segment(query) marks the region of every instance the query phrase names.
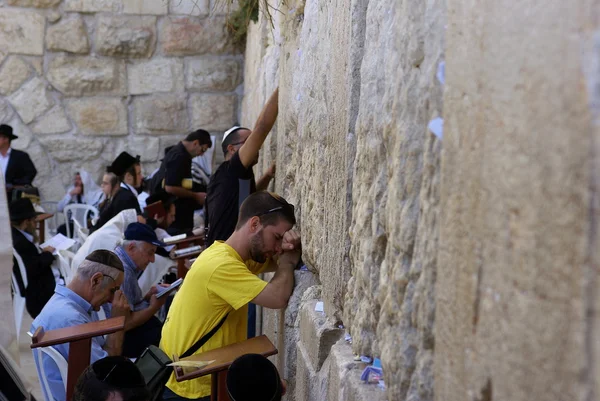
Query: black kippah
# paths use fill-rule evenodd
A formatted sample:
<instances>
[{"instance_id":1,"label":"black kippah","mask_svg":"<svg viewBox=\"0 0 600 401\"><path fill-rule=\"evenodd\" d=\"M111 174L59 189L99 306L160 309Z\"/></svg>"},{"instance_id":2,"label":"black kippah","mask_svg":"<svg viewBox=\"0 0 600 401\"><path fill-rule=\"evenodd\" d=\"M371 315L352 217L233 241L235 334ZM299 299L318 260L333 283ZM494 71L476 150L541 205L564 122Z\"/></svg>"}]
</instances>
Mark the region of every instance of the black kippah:
<instances>
[{"instance_id":1,"label":"black kippah","mask_svg":"<svg viewBox=\"0 0 600 401\"><path fill-rule=\"evenodd\" d=\"M280 400L282 395L282 387L280 377L276 367L266 358L261 355L255 354L246 354L236 359L231 365L228 371L227 378L227 389L232 401L271 401Z\"/></svg>"},{"instance_id":2,"label":"black kippah","mask_svg":"<svg viewBox=\"0 0 600 401\"><path fill-rule=\"evenodd\" d=\"M120 356L109 356L95 362L92 366L92 368L97 379L111 386L118 388L142 388L146 386L144 378L134 363L127 358Z\"/></svg>"}]
</instances>

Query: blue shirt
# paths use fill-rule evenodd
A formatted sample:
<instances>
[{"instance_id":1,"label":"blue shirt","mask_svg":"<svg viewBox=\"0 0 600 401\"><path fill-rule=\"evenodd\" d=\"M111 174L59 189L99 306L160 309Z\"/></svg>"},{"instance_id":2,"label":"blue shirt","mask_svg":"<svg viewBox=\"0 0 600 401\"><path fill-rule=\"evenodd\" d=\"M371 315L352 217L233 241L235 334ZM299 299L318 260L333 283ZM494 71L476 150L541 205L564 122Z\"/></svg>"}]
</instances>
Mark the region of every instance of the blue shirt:
<instances>
[{"instance_id":1,"label":"blue shirt","mask_svg":"<svg viewBox=\"0 0 600 401\"><path fill-rule=\"evenodd\" d=\"M32 334L40 326L46 331L88 323L98 320L96 313L93 310L92 305L77 294L66 287L57 285L55 289L55 293L46 304L41 312L32 323L31 328ZM49 356L42 354L42 363L48 379L52 394L52 398L56 401L65 401L66 397L65 389L65 385L62 380L58 367ZM92 338L91 357L90 362L92 363L109 355L103 348L105 341L103 336ZM68 361L69 343L52 346ZM35 362L39 371L39 362L36 358Z\"/></svg>"}]
</instances>

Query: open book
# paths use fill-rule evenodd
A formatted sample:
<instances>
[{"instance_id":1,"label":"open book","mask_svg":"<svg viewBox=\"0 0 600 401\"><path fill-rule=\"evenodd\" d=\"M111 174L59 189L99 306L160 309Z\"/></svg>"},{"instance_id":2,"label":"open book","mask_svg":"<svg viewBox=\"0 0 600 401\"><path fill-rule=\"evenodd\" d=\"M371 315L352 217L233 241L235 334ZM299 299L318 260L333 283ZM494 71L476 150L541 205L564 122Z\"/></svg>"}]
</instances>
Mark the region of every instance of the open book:
<instances>
[{"instance_id":1,"label":"open book","mask_svg":"<svg viewBox=\"0 0 600 401\"><path fill-rule=\"evenodd\" d=\"M59 250L66 250L73 246L76 242L75 240L67 237L59 233L54 236L44 243L40 245L40 248L45 248L49 246L54 248L55 250L53 254L57 255Z\"/></svg>"}]
</instances>

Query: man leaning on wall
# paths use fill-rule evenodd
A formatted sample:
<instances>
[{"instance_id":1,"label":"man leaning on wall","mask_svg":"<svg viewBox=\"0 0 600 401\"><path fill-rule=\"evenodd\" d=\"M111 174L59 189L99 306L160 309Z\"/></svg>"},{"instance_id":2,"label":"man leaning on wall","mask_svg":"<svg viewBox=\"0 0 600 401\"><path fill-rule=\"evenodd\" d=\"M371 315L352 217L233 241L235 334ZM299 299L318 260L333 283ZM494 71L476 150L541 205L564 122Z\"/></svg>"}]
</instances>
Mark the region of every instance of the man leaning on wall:
<instances>
[{"instance_id":1,"label":"man leaning on wall","mask_svg":"<svg viewBox=\"0 0 600 401\"><path fill-rule=\"evenodd\" d=\"M294 270L301 256L300 236L291 228L295 225L294 207L278 195L260 191L248 197L241 206L236 230L225 242L217 241L202 253L194 263L173 302L163 328L160 348L168 355L182 355L204 336L214 331L213 335L194 354L218 348L245 340L247 336L247 305L251 302L272 309L285 308L293 290L294 282ZM181 400L209 400L210 391L210 376L178 383L172 373L163 396L164 401ZM260 279L257 274L275 270L275 274L269 283Z\"/></svg>"}]
</instances>

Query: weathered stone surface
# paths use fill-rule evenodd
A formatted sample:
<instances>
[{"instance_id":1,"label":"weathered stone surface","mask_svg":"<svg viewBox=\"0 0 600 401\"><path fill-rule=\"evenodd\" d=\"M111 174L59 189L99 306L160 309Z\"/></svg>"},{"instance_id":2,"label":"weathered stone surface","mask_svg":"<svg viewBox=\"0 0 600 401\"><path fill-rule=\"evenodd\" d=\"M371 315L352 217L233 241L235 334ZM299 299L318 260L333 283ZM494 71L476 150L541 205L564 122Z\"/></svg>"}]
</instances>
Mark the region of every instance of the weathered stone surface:
<instances>
[{"instance_id":1,"label":"weathered stone surface","mask_svg":"<svg viewBox=\"0 0 600 401\"><path fill-rule=\"evenodd\" d=\"M10 56L0 68L0 95L9 95L19 88L31 75L31 70L28 64L19 56Z\"/></svg>"},{"instance_id":2,"label":"weathered stone surface","mask_svg":"<svg viewBox=\"0 0 600 401\"><path fill-rule=\"evenodd\" d=\"M15 114L11 120L7 122L13 129L14 134L18 136L18 138L12 141L11 145L20 150L22 149L26 149L31 146L35 142L33 134L27 125L23 124L20 118Z\"/></svg>"},{"instance_id":3,"label":"weathered stone surface","mask_svg":"<svg viewBox=\"0 0 600 401\"><path fill-rule=\"evenodd\" d=\"M213 131L222 131L231 127L236 121L236 113L237 95L197 94L192 94L190 97L190 107L192 118L192 125L195 127L201 127L206 130Z\"/></svg>"},{"instance_id":4,"label":"weathered stone surface","mask_svg":"<svg viewBox=\"0 0 600 401\"><path fill-rule=\"evenodd\" d=\"M126 84L126 71L125 64L121 61L95 57L70 56L58 55L50 60L48 66L47 78L56 89L69 96L110 95L126 95L127 91Z\"/></svg>"},{"instance_id":5,"label":"weathered stone surface","mask_svg":"<svg viewBox=\"0 0 600 401\"><path fill-rule=\"evenodd\" d=\"M46 13L46 17L49 23L54 23L61 19L62 18L62 14L59 11L55 10L50 10Z\"/></svg>"},{"instance_id":6,"label":"weathered stone surface","mask_svg":"<svg viewBox=\"0 0 600 401\"><path fill-rule=\"evenodd\" d=\"M130 136L128 139L128 149L130 149L132 154L141 155L141 162L153 162L158 160L159 156L159 145L160 141L159 138L150 137L134 136ZM144 170L149 173L153 170Z\"/></svg>"},{"instance_id":7,"label":"weathered stone surface","mask_svg":"<svg viewBox=\"0 0 600 401\"><path fill-rule=\"evenodd\" d=\"M65 0L64 5L66 11L70 11L87 13L104 12L118 12L121 7L121 0Z\"/></svg>"},{"instance_id":8,"label":"weathered stone surface","mask_svg":"<svg viewBox=\"0 0 600 401\"><path fill-rule=\"evenodd\" d=\"M178 14L192 16L207 16L209 13L209 0L169 0L169 10L170 14Z\"/></svg>"},{"instance_id":9,"label":"weathered stone surface","mask_svg":"<svg viewBox=\"0 0 600 401\"><path fill-rule=\"evenodd\" d=\"M120 98L92 98L88 99L83 99L71 100L67 102L67 109L70 116L73 120L81 133L85 135L125 135L128 133L127 124L127 107Z\"/></svg>"},{"instance_id":10,"label":"weathered stone surface","mask_svg":"<svg viewBox=\"0 0 600 401\"><path fill-rule=\"evenodd\" d=\"M46 85L39 77L35 77L28 82L10 96L9 100L17 112L20 116L24 123L28 124L36 118L45 113L49 108L53 106L55 102L51 95L46 89Z\"/></svg>"},{"instance_id":11,"label":"weathered stone surface","mask_svg":"<svg viewBox=\"0 0 600 401\"><path fill-rule=\"evenodd\" d=\"M168 13L168 2L165 0L123 0L123 12L127 14L152 15L164 15Z\"/></svg>"},{"instance_id":12,"label":"weathered stone surface","mask_svg":"<svg viewBox=\"0 0 600 401\"><path fill-rule=\"evenodd\" d=\"M63 0L6 0L8 4L21 7L28 7L45 8L54 7L58 5Z\"/></svg>"},{"instance_id":13,"label":"weathered stone surface","mask_svg":"<svg viewBox=\"0 0 600 401\"><path fill-rule=\"evenodd\" d=\"M299 321L300 321L299 328L300 335L299 339L303 344L306 349L306 353L310 361L312 367L317 370L320 370L323 363L329 354L331 348L343 335L343 330L336 328L323 312L318 312L314 310L318 300L307 302L301 307Z\"/></svg>"},{"instance_id":14,"label":"weathered stone surface","mask_svg":"<svg viewBox=\"0 0 600 401\"><path fill-rule=\"evenodd\" d=\"M164 94L159 95L135 98L133 103L134 113L134 123L136 134L151 134L180 133L187 130L189 126L188 120L186 98L184 95Z\"/></svg>"},{"instance_id":15,"label":"weathered stone surface","mask_svg":"<svg viewBox=\"0 0 600 401\"><path fill-rule=\"evenodd\" d=\"M55 51L63 51L73 53L88 53L90 48L87 31L81 17L76 15L69 18L63 19L58 23L49 27L48 27L46 35L46 46L48 50Z\"/></svg>"},{"instance_id":16,"label":"weathered stone surface","mask_svg":"<svg viewBox=\"0 0 600 401\"><path fill-rule=\"evenodd\" d=\"M154 50L156 41L156 17L148 16L143 17L131 16L101 15L97 17L97 23L95 39L95 46L98 53L106 56L129 57L150 57Z\"/></svg>"},{"instance_id":17,"label":"weathered stone surface","mask_svg":"<svg viewBox=\"0 0 600 401\"><path fill-rule=\"evenodd\" d=\"M13 117L14 113L7 100L0 98L0 123L8 123L11 118Z\"/></svg>"},{"instance_id":18,"label":"weathered stone surface","mask_svg":"<svg viewBox=\"0 0 600 401\"><path fill-rule=\"evenodd\" d=\"M23 56L24 59L28 62L38 75L43 75L43 57L39 56Z\"/></svg>"},{"instance_id":19,"label":"weathered stone surface","mask_svg":"<svg viewBox=\"0 0 600 401\"><path fill-rule=\"evenodd\" d=\"M51 134L57 134L66 132L71 130L72 127L62 107L57 106L44 115L38 118L36 122L30 125L30 129L36 134L40 135Z\"/></svg>"},{"instance_id":20,"label":"weathered stone surface","mask_svg":"<svg viewBox=\"0 0 600 401\"><path fill-rule=\"evenodd\" d=\"M63 162L79 160L86 160L93 159L99 156L102 151L103 147L102 141L96 139L80 138L51 138L41 137L40 141L50 154L56 161Z\"/></svg>"},{"instance_id":21,"label":"weathered stone surface","mask_svg":"<svg viewBox=\"0 0 600 401\"><path fill-rule=\"evenodd\" d=\"M225 18L220 18L200 19L189 17L170 17L164 21L162 31L160 47L165 55L193 55L233 53L235 49L225 29Z\"/></svg>"},{"instance_id":22,"label":"weathered stone surface","mask_svg":"<svg viewBox=\"0 0 600 401\"><path fill-rule=\"evenodd\" d=\"M239 59L235 58L225 58L219 57L208 56L198 59L187 60L186 77L186 88L193 90L216 91L233 91L242 82L242 70Z\"/></svg>"},{"instance_id":23,"label":"weathered stone surface","mask_svg":"<svg viewBox=\"0 0 600 401\"><path fill-rule=\"evenodd\" d=\"M33 55L42 55L43 51L45 22L44 16L35 11L27 11L20 9L3 8L0 14L0 48L10 53L26 54Z\"/></svg>"},{"instance_id":24,"label":"weathered stone surface","mask_svg":"<svg viewBox=\"0 0 600 401\"><path fill-rule=\"evenodd\" d=\"M184 89L184 69L182 60L174 59L152 59L152 60L128 65L129 89L129 93L134 95L145 94L149 94L157 92L182 92Z\"/></svg>"}]
</instances>

